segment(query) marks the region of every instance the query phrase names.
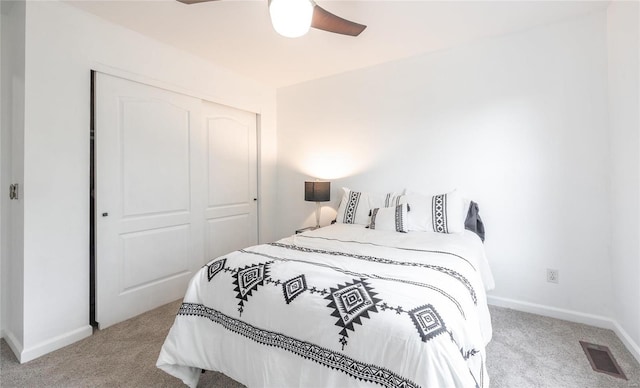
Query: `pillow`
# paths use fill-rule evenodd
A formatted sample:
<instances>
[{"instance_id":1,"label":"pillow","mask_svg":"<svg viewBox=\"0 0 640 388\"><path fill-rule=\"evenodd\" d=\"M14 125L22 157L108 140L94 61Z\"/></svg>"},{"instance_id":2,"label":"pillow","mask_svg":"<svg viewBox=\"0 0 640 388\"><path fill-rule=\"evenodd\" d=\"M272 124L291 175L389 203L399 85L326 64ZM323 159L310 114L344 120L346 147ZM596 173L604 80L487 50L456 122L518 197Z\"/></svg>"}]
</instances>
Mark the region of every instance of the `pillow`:
<instances>
[{"instance_id":1,"label":"pillow","mask_svg":"<svg viewBox=\"0 0 640 388\"><path fill-rule=\"evenodd\" d=\"M392 192L385 195L384 206L385 207L394 207L399 205L403 203L407 203L405 195L400 195Z\"/></svg>"},{"instance_id":2,"label":"pillow","mask_svg":"<svg viewBox=\"0 0 640 388\"><path fill-rule=\"evenodd\" d=\"M369 195L365 193L353 191L347 188L342 188L344 192L342 199L337 212L336 222L338 223L367 225L369 220L370 205L369 202Z\"/></svg>"},{"instance_id":3,"label":"pillow","mask_svg":"<svg viewBox=\"0 0 640 388\"><path fill-rule=\"evenodd\" d=\"M436 195L432 197L431 219L433 231L440 233L459 233L464 231L464 222L466 214L462 215L462 206L461 199L455 190L451 193Z\"/></svg>"},{"instance_id":4,"label":"pillow","mask_svg":"<svg viewBox=\"0 0 640 388\"><path fill-rule=\"evenodd\" d=\"M395 202L400 202L399 195L392 193L384 195L376 194L365 192L358 192L343 187L343 196L337 212L336 223L355 224L368 225L371 209L376 208L380 208L390 206Z\"/></svg>"},{"instance_id":5,"label":"pillow","mask_svg":"<svg viewBox=\"0 0 640 388\"><path fill-rule=\"evenodd\" d=\"M464 224L466 216L466 209L463 209L464 205L464 201L456 190L448 193L431 196L425 196L421 194L413 193L409 193L405 195L410 210L408 213L408 226L410 231L431 231L441 233L460 233L464 231Z\"/></svg>"},{"instance_id":6,"label":"pillow","mask_svg":"<svg viewBox=\"0 0 640 388\"><path fill-rule=\"evenodd\" d=\"M408 214L408 227L410 231L431 231L429 220L429 215L431 211L431 197L416 193L410 192L404 195L405 199L409 206L410 210Z\"/></svg>"},{"instance_id":7,"label":"pillow","mask_svg":"<svg viewBox=\"0 0 640 388\"><path fill-rule=\"evenodd\" d=\"M397 206L380 208L374 208L372 211L369 227L370 229L403 232L408 232L407 219L408 208L406 202Z\"/></svg>"}]
</instances>

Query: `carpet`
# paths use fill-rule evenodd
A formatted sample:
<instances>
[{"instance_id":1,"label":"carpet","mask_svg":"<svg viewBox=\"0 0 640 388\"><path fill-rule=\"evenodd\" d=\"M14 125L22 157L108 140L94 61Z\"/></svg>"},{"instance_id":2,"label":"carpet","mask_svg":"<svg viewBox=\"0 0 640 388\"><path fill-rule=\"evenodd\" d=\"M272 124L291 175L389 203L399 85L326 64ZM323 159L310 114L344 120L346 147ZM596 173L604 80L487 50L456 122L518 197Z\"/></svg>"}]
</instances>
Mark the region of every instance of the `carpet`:
<instances>
[{"instance_id":1,"label":"carpet","mask_svg":"<svg viewBox=\"0 0 640 388\"><path fill-rule=\"evenodd\" d=\"M561 388L566 387L597 388L640 387L640 366L612 331L492 306L490 308L494 330L493 339L487 349L487 366L492 388L535 387ZM101 331L96 331L93 336L24 364L20 365L4 340L0 343L0 384L1 388L60 387L183 387L180 381L156 368L155 364L162 344L181 302L176 301ZM608 346L629 380L624 380L593 371L580 345L580 340ZM214 372L207 372L201 376L199 388L238 388L242 385L222 374Z\"/></svg>"}]
</instances>

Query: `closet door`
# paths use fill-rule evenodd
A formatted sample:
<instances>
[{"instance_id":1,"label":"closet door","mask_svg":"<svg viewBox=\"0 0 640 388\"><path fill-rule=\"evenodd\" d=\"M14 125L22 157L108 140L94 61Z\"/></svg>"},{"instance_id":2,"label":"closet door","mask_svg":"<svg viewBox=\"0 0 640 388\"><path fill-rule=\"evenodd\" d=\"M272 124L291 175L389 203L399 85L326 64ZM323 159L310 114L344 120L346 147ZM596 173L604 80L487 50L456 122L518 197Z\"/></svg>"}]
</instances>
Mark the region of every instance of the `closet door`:
<instances>
[{"instance_id":1,"label":"closet door","mask_svg":"<svg viewBox=\"0 0 640 388\"><path fill-rule=\"evenodd\" d=\"M200 99L96 72L94 105L96 190L95 194L96 268L96 319L101 329L182 297L189 280L204 261L204 212L207 188L205 184L206 142L202 125L202 103Z\"/></svg>"},{"instance_id":2,"label":"closet door","mask_svg":"<svg viewBox=\"0 0 640 388\"><path fill-rule=\"evenodd\" d=\"M198 269L211 259L234 250L257 244L257 172L256 115L170 91L96 72L94 101L95 155L95 221L96 321L104 328L164 304L183 297L189 280Z\"/></svg>"},{"instance_id":3,"label":"closet door","mask_svg":"<svg viewBox=\"0 0 640 388\"><path fill-rule=\"evenodd\" d=\"M257 175L256 114L208 102L203 102L203 113L206 136L207 154L207 202L205 214L206 246L206 261L235 250L257 244Z\"/></svg>"}]
</instances>

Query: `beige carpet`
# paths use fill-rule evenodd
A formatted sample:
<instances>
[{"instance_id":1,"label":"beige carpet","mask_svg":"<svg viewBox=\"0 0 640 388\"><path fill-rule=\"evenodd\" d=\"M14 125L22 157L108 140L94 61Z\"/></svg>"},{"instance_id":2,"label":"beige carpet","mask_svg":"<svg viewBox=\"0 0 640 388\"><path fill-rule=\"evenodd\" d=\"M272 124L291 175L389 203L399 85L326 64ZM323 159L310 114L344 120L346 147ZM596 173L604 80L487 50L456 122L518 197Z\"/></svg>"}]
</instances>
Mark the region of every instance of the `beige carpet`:
<instances>
[{"instance_id":1,"label":"beige carpet","mask_svg":"<svg viewBox=\"0 0 640 388\"><path fill-rule=\"evenodd\" d=\"M96 331L93 336L24 364L20 365L7 344L2 340L0 351L0 388L62 387L66 388L83 387L184 387L181 381L154 367L162 345L180 305L180 301L176 301L101 331ZM200 387L241 387L243 386L219 373L207 372L201 376Z\"/></svg>"},{"instance_id":2,"label":"beige carpet","mask_svg":"<svg viewBox=\"0 0 640 388\"><path fill-rule=\"evenodd\" d=\"M570 388L604 388L631 387L640 388L640 366L612 331L507 309L490 306L494 331L493 339L487 349L488 356L487 365L492 387L508 388L523 387ZM580 340L607 346L629 380L621 379L593 371L579 343Z\"/></svg>"},{"instance_id":3,"label":"beige carpet","mask_svg":"<svg viewBox=\"0 0 640 388\"><path fill-rule=\"evenodd\" d=\"M494 337L488 348L488 371L494 388L537 387L559 388L564 387L603 388L613 387L640 388L640 366L611 331L495 307L491 307ZM3 339L0 346L0 384L1 388L28 387L181 387L182 383L154 367L161 346L180 303L174 302L102 331L97 332L91 337L27 363L20 365ZM627 376L627 381L592 371L577 340L599 343L609 347ZM238 383L221 374L208 372L201 377L199 387L242 387Z\"/></svg>"}]
</instances>

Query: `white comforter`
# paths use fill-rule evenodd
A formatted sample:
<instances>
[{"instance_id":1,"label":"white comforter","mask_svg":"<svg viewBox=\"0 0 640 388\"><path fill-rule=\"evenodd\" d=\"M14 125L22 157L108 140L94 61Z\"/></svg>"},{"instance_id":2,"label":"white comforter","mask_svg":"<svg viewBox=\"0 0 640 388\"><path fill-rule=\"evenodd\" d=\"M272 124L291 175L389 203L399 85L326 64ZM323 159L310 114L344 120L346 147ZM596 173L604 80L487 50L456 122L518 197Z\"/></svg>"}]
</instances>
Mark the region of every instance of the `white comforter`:
<instances>
[{"instance_id":1,"label":"white comforter","mask_svg":"<svg viewBox=\"0 0 640 388\"><path fill-rule=\"evenodd\" d=\"M202 369L219 371L250 387L344 387L380 385L392 387L489 387L485 364L485 347L491 338L491 325L484 291L493 287L493 281L480 239L471 232L449 235L424 232L407 234L370 230L360 226L337 224L281 240L277 243L255 246L214 259L199 271L192 279L174 324L161 350L157 366L192 387L196 386Z\"/></svg>"}]
</instances>

